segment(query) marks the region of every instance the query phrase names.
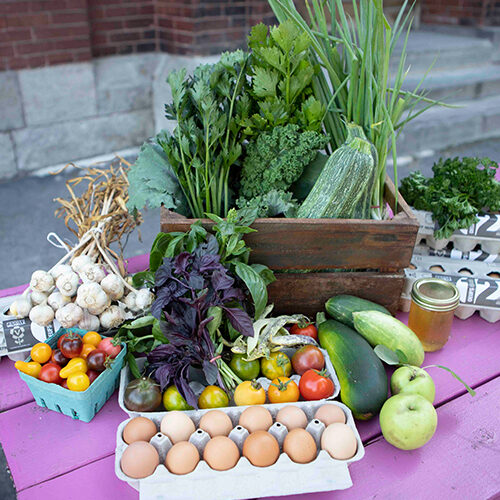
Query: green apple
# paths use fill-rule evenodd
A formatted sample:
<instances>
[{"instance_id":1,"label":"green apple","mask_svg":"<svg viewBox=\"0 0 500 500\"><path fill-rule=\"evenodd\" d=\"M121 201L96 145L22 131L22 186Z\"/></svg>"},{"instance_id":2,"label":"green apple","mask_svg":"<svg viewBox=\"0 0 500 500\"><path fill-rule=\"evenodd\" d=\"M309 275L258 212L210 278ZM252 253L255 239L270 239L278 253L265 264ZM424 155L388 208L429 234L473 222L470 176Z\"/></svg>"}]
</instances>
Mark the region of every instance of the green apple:
<instances>
[{"instance_id":1,"label":"green apple","mask_svg":"<svg viewBox=\"0 0 500 500\"><path fill-rule=\"evenodd\" d=\"M435 385L433 380L427 372L421 368L409 366L402 366L394 372L391 378L391 392L393 395L401 393L408 394L418 394L426 398L430 403L434 403L435 393Z\"/></svg>"},{"instance_id":2,"label":"green apple","mask_svg":"<svg viewBox=\"0 0 500 500\"><path fill-rule=\"evenodd\" d=\"M389 398L384 404L380 412L379 419L383 436L389 443L398 448L404 450L411 450L419 448L428 442L434 434L437 426L437 414L432 404L423 396L416 394L409 394L401 393Z\"/></svg>"}]
</instances>

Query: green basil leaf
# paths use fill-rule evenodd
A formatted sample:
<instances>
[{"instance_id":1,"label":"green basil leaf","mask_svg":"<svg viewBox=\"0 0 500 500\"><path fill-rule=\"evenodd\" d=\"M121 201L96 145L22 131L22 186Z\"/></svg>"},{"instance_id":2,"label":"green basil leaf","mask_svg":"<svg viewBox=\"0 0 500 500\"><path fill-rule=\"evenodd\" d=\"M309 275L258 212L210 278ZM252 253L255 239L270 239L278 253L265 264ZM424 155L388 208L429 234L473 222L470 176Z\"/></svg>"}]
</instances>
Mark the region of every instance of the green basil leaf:
<instances>
[{"instance_id":1,"label":"green basil leaf","mask_svg":"<svg viewBox=\"0 0 500 500\"><path fill-rule=\"evenodd\" d=\"M143 287L145 285L150 285L154 284L154 272L148 271L143 271L134 274L132 279L132 283L134 287L139 288Z\"/></svg>"},{"instance_id":2,"label":"green basil leaf","mask_svg":"<svg viewBox=\"0 0 500 500\"><path fill-rule=\"evenodd\" d=\"M241 262L234 262L235 269L236 273L245 284L250 292L254 303L255 311L255 317L258 318L264 310L267 304L268 297L266 285L264 280L257 271L250 266Z\"/></svg>"},{"instance_id":3,"label":"green basil leaf","mask_svg":"<svg viewBox=\"0 0 500 500\"><path fill-rule=\"evenodd\" d=\"M213 306L208 308L207 313L207 318L212 316L213 318L207 325L208 332L213 337L219 328L222 322L222 309L217 306Z\"/></svg>"},{"instance_id":4,"label":"green basil leaf","mask_svg":"<svg viewBox=\"0 0 500 500\"><path fill-rule=\"evenodd\" d=\"M131 372L134 378L141 378L142 374L140 372L135 358L131 352L127 352L126 358Z\"/></svg>"}]
</instances>

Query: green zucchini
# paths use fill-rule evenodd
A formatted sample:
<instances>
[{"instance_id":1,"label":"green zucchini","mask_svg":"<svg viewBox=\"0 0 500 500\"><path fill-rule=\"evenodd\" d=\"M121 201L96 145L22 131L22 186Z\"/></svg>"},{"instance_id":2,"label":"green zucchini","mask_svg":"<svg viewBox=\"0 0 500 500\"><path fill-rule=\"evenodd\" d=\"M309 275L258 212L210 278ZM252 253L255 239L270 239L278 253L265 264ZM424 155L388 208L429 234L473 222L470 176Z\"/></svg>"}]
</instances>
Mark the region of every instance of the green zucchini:
<instances>
[{"instance_id":1,"label":"green zucchini","mask_svg":"<svg viewBox=\"0 0 500 500\"><path fill-rule=\"evenodd\" d=\"M379 412L388 395L388 381L386 372L382 363L366 340L355 331L347 326L334 320L327 320L318 326L318 336L320 344L328 353L340 382L340 395L342 402L350 408L355 418L365 420L371 418Z\"/></svg>"},{"instance_id":2,"label":"green zucchini","mask_svg":"<svg viewBox=\"0 0 500 500\"><path fill-rule=\"evenodd\" d=\"M353 312L376 310L390 315L390 312L384 307L371 301L350 295L339 295L332 297L326 302L325 307L328 314L336 320L341 322L354 329L353 315L352 317Z\"/></svg>"},{"instance_id":3,"label":"green zucchini","mask_svg":"<svg viewBox=\"0 0 500 500\"><path fill-rule=\"evenodd\" d=\"M346 142L330 156L309 194L298 210L297 217L302 218L354 218L363 215L368 218L367 209L373 188L374 174L376 167L376 161L372 153L372 146L365 136L361 127L354 124L348 124L348 134Z\"/></svg>"},{"instance_id":4,"label":"green zucchini","mask_svg":"<svg viewBox=\"0 0 500 500\"><path fill-rule=\"evenodd\" d=\"M353 313L354 325L357 331L373 346L381 344L392 350L397 354L399 350L406 359L404 362L415 366L421 366L424 360L424 352L422 344L414 332L404 324L395 318L379 311L362 311Z\"/></svg>"}]
</instances>

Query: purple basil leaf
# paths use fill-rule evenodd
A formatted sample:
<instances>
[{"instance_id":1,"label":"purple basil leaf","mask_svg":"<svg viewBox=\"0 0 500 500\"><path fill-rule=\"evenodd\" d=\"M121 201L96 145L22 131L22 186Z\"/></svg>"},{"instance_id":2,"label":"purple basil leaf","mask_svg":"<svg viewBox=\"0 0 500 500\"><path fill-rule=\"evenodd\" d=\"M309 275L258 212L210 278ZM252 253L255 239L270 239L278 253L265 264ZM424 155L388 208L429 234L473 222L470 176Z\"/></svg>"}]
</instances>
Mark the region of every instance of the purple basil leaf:
<instances>
[{"instance_id":1,"label":"purple basil leaf","mask_svg":"<svg viewBox=\"0 0 500 500\"><path fill-rule=\"evenodd\" d=\"M204 254L199 260L196 264L199 271L203 273L212 270L216 269L220 264L220 256L216 254Z\"/></svg>"},{"instance_id":2,"label":"purple basil leaf","mask_svg":"<svg viewBox=\"0 0 500 500\"><path fill-rule=\"evenodd\" d=\"M234 279L228 275L226 270L221 265L221 269L217 269L213 272L211 282L213 287L215 291L219 291L226 290L232 287L234 283Z\"/></svg>"},{"instance_id":3,"label":"purple basil leaf","mask_svg":"<svg viewBox=\"0 0 500 500\"><path fill-rule=\"evenodd\" d=\"M159 267L155 274L155 285L160 288L168 279L172 277L172 264L171 259L164 259L164 264Z\"/></svg>"},{"instance_id":4,"label":"purple basil leaf","mask_svg":"<svg viewBox=\"0 0 500 500\"><path fill-rule=\"evenodd\" d=\"M215 363L216 362L211 362L208 360L204 360L203 363L203 371L208 385L213 385L217 382L218 378L218 369Z\"/></svg>"},{"instance_id":5,"label":"purple basil leaf","mask_svg":"<svg viewBox=\"0 0 500 500\"><path fill-rule=\"evenodd\" d=\"M202 275L197 273L198 272L194 271L189 275L188 282L189 286L192 288L196 290L200 290L204 288L205 286L205 281Z\"/></svg>"},{"instance_id":6,"label":"purple basil leaf","mask_svg":"<svg viewBox=\"0 0 500 500\"><path fill-rule=\"evenodd\" d=\"M225 303L233 301L243 302L245 296L241 289L237 288L231 288L227 290L224 290L221 297L223 302Z\"/></svg>"},{"instance_id":7,"label":"purple basil leaf","mask_svg":"<svg viewBox=\"0 0 500 500\"><path fill-rule=\"evenodd\" d=\"M190 264L192 260L192 255L187 252L183 252L177 256L174 261L175 271L178 274L182 274L187 272L187 269Z\"/></svg>"},{"instance_id":8,"label":"purple basil leaf","mask_svg":"<svg viewBox=\"0 0 500 500\"><path fill-rule=\"evenodd\" d=\"M245 336L253 337L254 333L252 320L248 314L244 311L238 308L234 308L222 307L226 314L232 326L240 333Z\"/></svg>"}]
</instances>

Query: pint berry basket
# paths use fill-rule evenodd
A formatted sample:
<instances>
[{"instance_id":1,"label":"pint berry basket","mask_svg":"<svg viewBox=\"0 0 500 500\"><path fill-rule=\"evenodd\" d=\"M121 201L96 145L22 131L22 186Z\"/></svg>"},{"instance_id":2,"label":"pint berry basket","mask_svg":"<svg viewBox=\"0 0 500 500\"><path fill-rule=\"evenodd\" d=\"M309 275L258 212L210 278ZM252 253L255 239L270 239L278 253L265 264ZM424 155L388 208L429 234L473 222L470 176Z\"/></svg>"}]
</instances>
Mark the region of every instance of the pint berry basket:
<instances>
[{"instance_id":1,"label":"pint berry basket","mask_svg":"<svg viewBox=\"0 0 500 500\"><path fill-rule=\"evenodd\" d=\"M122 343L122 349L109 368L102 372L90 386L87 390L80 392L71 391L56 384L44 382L29 375L19 372L21 379L26 382L35 400L38 405L85 422L90 422L118 387L120 373L126 353L126 345ZM62 328L45 341L52 349L57 348L57 340L66 333L75 332L82 336L86 333L86 330L75 328L66 329ZM25 361L32 361L30 357Z\"/></svg>"}]
</instances>

